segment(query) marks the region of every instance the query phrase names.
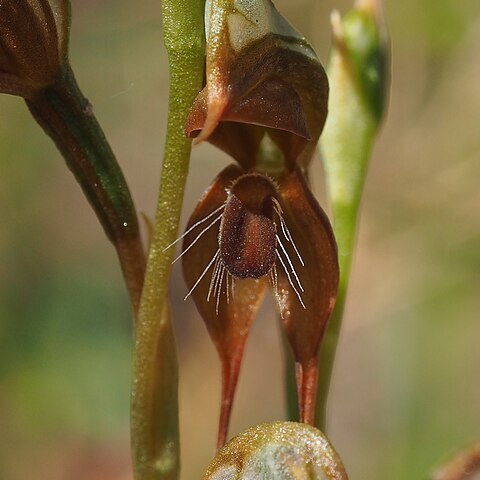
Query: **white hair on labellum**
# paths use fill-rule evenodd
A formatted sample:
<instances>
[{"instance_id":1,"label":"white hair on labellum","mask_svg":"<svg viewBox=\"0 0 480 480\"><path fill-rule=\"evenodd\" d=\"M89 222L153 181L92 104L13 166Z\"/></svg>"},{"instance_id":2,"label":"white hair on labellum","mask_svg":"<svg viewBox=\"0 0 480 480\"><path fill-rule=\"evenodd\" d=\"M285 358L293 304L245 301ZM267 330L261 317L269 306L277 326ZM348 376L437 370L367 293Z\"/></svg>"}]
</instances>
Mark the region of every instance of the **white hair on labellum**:
<instances>
[{"instance_id":1,"label":"white hair on labellum","mask_svg":"<svg viewBox=\"0 0 480 480\"><path fill-rule=\"evenodd\" d=\"M201 237L204 233L205 233L216 223L222 218L222 214L221 214L216 218L206 227L202 230L188 247L179 255L172 261L172 265L173 264L178 261L181 257L191 249Z\"/></svg>"},{"instance_id":2,"label":"white hair on labellum","mask_svg":"<svg viewBox=\"0 0 480 480\"><path fill-rule=\"evenodd\" d=\"M163 249L164 252L176 244L195 229L211 218L225 207L225 202L202 219L196 222L192 225L179 237L173 242ZM188 247L172 261L172 265L179 260L184 254L190 250L205 233L223 217L221 212L207 227L203 228ZM185 300L190 296L213 264L216 265L220 257L220 252L218 248L213 257L206 266L193 286L184 299Z\"/></svg>"},{"instance_id":3,"label":"white hair on labellum","mask_svg":"<svg viewBox=\"0 0 480 480\"><path fill-rule=\"evenodd\" d=\"M226 269L222 264L222 268L219 281L218 288L216 296L216 313L218 316L220 298L221 288L222 288L223 280L226 270Z\"/></svg>"},{"instance_id":4,"label":"white hair on labellum","mask_svg":"<svg viewBox=\"0 0 480 480\"><path fill-rule=\"evenodd\" d=\"M185 297L184 300L185 300L189 297L208 271L213 263L218 260L220 252L218 248L214 255L201 274L191 289Z\"/></svg>"},{"instance_id":5,"label":"white hair on labellum","mask_svg":"<svg viewBox=\"0 0 480 480\"><path fill-rule=\"evenodd\" d=\"M236 278L232 275L230 273L231 281L231 294L232 300L234 303L235 299L235 294Z\"/></svg>"},{"instance_id":6,"label":"white hair on labellum","mask_svg":"<svg viewBox=\"0 0 480 480\"><path fill-rule=\"evenodd\" d=\"M298 250L291 234L285 221L283 217L283 210L281 206L277 200L273 198L275 212L276 212L280 220L281 228L284 235L287 241L291 243L294 249L296 254L302 265L302 266L306 266Z\"/></svg>"},{"instance_id":7,"label":"white hair on labellum","mask_svg":"<svg viewBox=\"0 0 480 480\"><path fill-rule=\"evenodd\" d=\"M280 238L278 230L276 235L277 243L281 248L276 248L276 255L287 277L288 281L298 298L303 308L307 309L300 293L305 291L302 285L298 274L295 269L292 261ZM283 217L283 210L277 199L273 198L274 209L279 219L281 230L286 241L292 244L294 250L302 266L306 266L300 254L287 225ZM280 298L278 292L278 280L275 266L275 295L281 311ZM288 264L289 269L282 256L282 252ZM292 273L294 278L292 279L290 273Z\"/></svg>"},{"instance_id":8,"label":"white hair on labellum","mask_svg":"<svg viewBox=\"0 0 480 480\"><path fill-rule=\"evenodd\" d=\"M289 255L282 243L280 238L277 233L276 237L278 244L279 244L283 253L284 254L291 269L291 274L292 272L294 276L299 288L300 288L301 292L304 292L304 289L293 265Z\"/></svg>"},{"instance_id":9,"label":"white hair on labellum","mask_svg":"<svg viewBox=\"0 0 480 480\"><path fill-rule=\"evenodd\" d=\"M220 297L223 283L223 279L225 278L227 301L227 305L230 301L230 278L234 279L223 264L220 256L217 256L211 279L210 280L209 288L207 296L207 302L209 302L211 298L216 299L216 313L218 316Z\"/></svg>"},{"instance_id":10,"label":"white hair on labellum","mask_svg":"<svg viewBox=\"0 0 480 480\"><path fill-rule=\"evenodd\" d=\"M221 260L219 262L218 268L217 266L216 277L215 282L213 290L213 297L214 299L217 297L219 284L220 283L220 279L222 275L222 273L225 267L224 266Z\"/></svg>"},{"instance_id":11,"label":"white hair on labellum","mask_svg":"<svg viewBox=\"0 0 480 480\"><path fill-rule=\"evenodd\" d=\"M213 294L213 297L218 300L224 275L225 269L225 267L222 262L220 262L220 266L218 271L217 273L217 277L215 286ZM218 314L218 304L216 310Z\"/></svg>"},{"instance_id":12,"label":"white hair on labellum","mask_svg":"<svg viewBox=\"0 0 480 480\"><path fill-rule=\"evenodd\" d=\"M218 270L221 262L220 256L218 256L216 261L214 267L210 281L209 288L207 296L207 302L211 301L210 300L211 294L213 293L213 289ZM220 250L217 251L220 252Z\"/></svg>"},{"instance_id":13,"label":"white hair on labellum","mask_svg":"<svg viewBox=\"0 0 480 480\"><path fill-rule=\"evenodd\" d=\"M279 308L279 312L282 319L283 319L283 310L281 307L281 299L278 290L278 275L275 263L269 273L269 278L272 289Z\"/></svg>"},{"instance_id":14,"label":"white hair on labellum","mask_svg":"<svg viewBox=\"0 0 480 480\"><path fill-rule=\"evenodd\" d=\"M163 253L177 243L186 236L194 229L206 221L218 212L222 210L225 206L225 202L222 205L213 211L205 217L192 225L179 237L173 242L163 249ZM211 223L207 229L211 227L218 219L217 219L212 223ZM202 231L200 235L204 233L205 233L206 229L205 231ZM197 237L196 241L200 237ZM221 218L221 215L218 217Z\"/></svg>"},{"instance_id":15,"label":"white hair on labellum","mask_svg":"<svg viewBox=\"0 0 480 480\"><path fill-rule=\"evenodd\" d=\"M306 309L306 307L303 301L300 293L297 289L293 281L282 257L277 248L276 253L277 251L277 256L286 275L289 283L293 289L297 296L303 308Z\"/></svg>"}]
</instances>

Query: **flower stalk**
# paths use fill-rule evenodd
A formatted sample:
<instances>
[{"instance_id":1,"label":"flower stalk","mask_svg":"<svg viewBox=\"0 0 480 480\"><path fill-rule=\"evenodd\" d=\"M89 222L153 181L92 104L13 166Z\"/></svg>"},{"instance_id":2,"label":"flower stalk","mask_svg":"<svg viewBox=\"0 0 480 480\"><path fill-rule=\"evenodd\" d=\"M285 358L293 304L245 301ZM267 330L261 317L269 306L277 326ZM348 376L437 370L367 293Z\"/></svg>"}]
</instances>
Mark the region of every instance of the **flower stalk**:
<instances>
[{"instance_id":1,"label":"flower stalk","mask_svg":"<svg viewBox=\"0 0 480 480\"><path fill-rule=\"evenodd\" d=\"M175 342L167 309L167 292L173 251L164 249L175 240L177 234L190 156L191 140L187 139L184 132L187 115L195 97L202 87L204 61L203 0L163 0L162 6L164 38L169 60L170 82L170 95L166 141L156 215L148 261L136 333L131 409L131 436L135 476L136 480L173 480L179 476L178 403L178 380Z\"/></svg>"}]
</instances>

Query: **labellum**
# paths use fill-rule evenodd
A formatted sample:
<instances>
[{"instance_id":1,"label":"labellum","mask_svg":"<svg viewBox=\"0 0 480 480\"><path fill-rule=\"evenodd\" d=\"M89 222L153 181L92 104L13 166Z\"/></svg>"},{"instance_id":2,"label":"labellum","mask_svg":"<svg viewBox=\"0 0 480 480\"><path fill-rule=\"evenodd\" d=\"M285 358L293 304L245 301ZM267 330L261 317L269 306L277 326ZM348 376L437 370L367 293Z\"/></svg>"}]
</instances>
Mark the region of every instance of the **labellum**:
<instances>
[{"instance_id":1,"label":"labellum","mask_svg":"<svg viewBox=\"0 0 480 480\"><path fill-rule=\"evenodd\" d=\"M313 423L319 349L335 300L338 283L338 267L336 246L328 219L311 193L302 173L308 166L325 121L328 90L326 76L311 47L280 15L270 0L209 0L206 5L206 85L193 104L185 132L199 141L207 139L235 158L240 166L229 166L215 179L191 216L183 239L183 270L187 285L219 354L222 365L222 397L218 443L219 448L225 443L232 404L244 348L250 327L269 283L277 302L280 315L295 358L301 422ZM280 153L280 169L276 169L274 180L258 169L266 139L273 142Z\"/></svg>"},{"instance_id":2,"label":"labellum","mask_svg":"<svg viewBox=\"0 0 480 480\"><path fill-rule=\"evenodd\" d=\"M219 231L219 259L229 274L235 278L260 278L264 276L273 268L277 244L276 239L276 226L273 218L275 198L277 194L274 184L266 177L259 174L251 173L239 177L228 190L228 196L226 200Z\"/></svg>"}]
</instances>

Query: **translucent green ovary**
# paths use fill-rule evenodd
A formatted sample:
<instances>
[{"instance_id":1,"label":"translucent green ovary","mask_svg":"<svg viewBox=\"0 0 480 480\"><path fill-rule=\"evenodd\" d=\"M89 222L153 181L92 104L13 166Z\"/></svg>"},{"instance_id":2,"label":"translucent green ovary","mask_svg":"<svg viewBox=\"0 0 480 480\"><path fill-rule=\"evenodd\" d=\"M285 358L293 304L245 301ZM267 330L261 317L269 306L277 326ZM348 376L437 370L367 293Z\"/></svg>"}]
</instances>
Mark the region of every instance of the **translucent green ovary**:
<instances>
[{"instance_id":1,"label":"translucent green ovary","mask_svg":"<svg viewBox=\"0 0 480 480\"><path fill-rule=\"evenodd\" d=\"M317 429L305 424L290 422L275 422L256 426L237 436L218 452L204 475L203 480L348 480L343 464L327 438Z\"/></svg>"}]
</instances>

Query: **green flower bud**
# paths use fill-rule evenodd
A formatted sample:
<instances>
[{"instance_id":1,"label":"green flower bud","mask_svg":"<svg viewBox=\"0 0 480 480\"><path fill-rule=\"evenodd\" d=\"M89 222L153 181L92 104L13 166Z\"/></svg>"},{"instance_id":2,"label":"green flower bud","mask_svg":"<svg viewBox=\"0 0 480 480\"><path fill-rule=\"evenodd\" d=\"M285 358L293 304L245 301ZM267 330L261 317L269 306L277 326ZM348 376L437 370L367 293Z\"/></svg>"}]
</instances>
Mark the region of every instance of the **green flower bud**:
<instances>
[{"instance_id":1,"label":"green flower bud","mask_svg":"<svg viewBox=\"0 0 480 480\"><path fill-rule=\"evenodd\" d=\"M342 18L337 11L332 14L333 44L327 67L327 73L330 85L329 114L320 142L322 156L325 172L328 196L332 210L334 231L338 246L340 269L340 282L336 306L326 336L320 358L319 389L318 400L323 403L316 408L320 416L316 423L321 427L325 425L325 405L346 296L360 202L371 153L381 119L384 112L389 84L388 66L389 56L387 37L382 15L381 0L357 0L355 7Z\"/></svg>"},{"instance_id":2,"label":"green flower bud","mask_svg":"<svg viewBox=\"0 0 480 480\"><path fill-rule=\"evenodd\" d=\"M286 480L348 480L343 464L328 440L319 430L305 424L290 422L275 422L268 424L262 424L252 428L234 438L224 447L217 454L204 475L203 480L261 480L265 479Z\"/></svg>"},{"instance_id":3,"label":"green flower bud","mask_svg":"<svg viewBox=\"0 0 480 480\"><path fill-rule=\"evenodd\" d=\"M347 217L355 214L358 206L373 143L384 108L388 83L388 51L385 30L382 20L380 0L363 0L342 19L337 11L332 13L332 22L334 41L327 68L330 85L329 114L321 140L322 155L326 172L328 190L334 213L335 233L345 225L348 230L350 221ZM343 208L349 209L347 213L339 210Z\"/></svg>"},{"instance_id":4,"label":"green flower bud","mask_svg":"<svg viewBox=\"0 0 480 480\"><path fill-rule=\"evenodd\" d=\"M365 97L366 102L378 122L381 118L385 107L388 76L388 50L380 2L373 0L363 0L356 3L357 7L346 14L340 24L335 25L339 20L334 19L334 32L336 36L336 41L343 44L345 55L349 57L350 64L361 94Z\"/></svg>"}]
</instances>

